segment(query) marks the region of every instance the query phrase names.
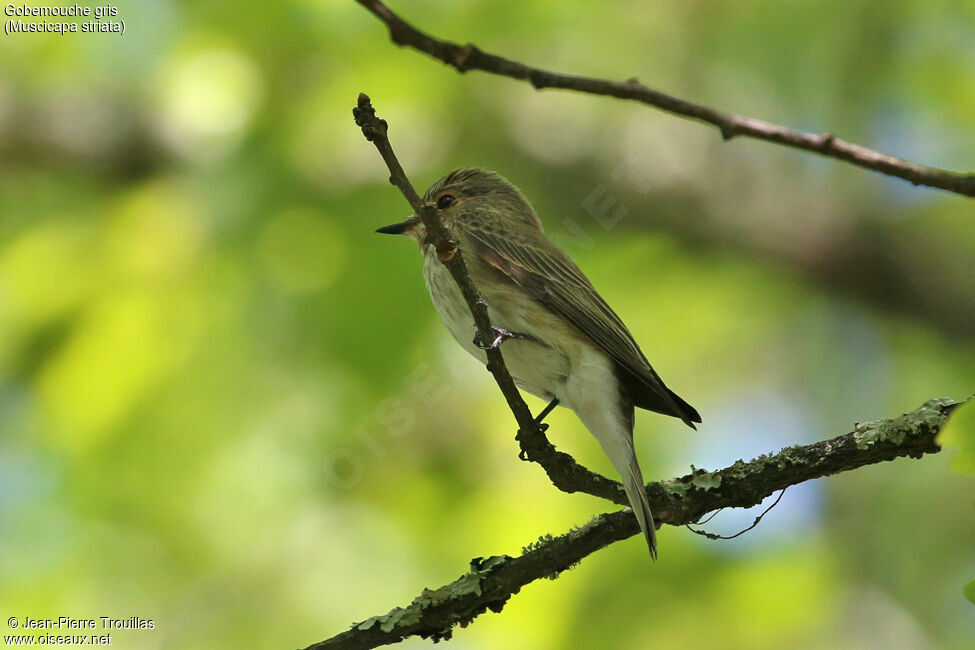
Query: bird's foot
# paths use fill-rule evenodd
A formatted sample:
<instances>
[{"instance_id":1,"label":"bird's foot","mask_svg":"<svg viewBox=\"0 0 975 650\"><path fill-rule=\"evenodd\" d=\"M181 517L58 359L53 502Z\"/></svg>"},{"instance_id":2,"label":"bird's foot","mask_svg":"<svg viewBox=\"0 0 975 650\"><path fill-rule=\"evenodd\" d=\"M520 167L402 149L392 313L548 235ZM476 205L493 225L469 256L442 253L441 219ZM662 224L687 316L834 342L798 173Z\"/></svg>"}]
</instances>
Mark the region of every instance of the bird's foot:
<instances>
[{"instance_id":1,"label":"bird's foot","mask_svg":"<svg viewBox=\"0 0 975 650\"><path fill-rule=\"evenodd\" d=\"M516 332L512 332L502 328L491 326L497 336L490 345L483 344L479 332L475 336L473 342L477 347L483 350L496 350L505 340L512 339L526 339L531 338L527 335Z\"/></svg>"},{"instance_id":2,"label":"bird's foot","mask_svg":"<svg viewBox=\"0 0 975 650\"><path fill-rule=\"evenodd\" d=\"M549 428L549 424L541 422L541 418L544 417L544 413L534 420L538 433L544 434ZM526 449L522 448L519 452L519 459L523 461L527 461L531 460ZM523 431L519 430L516 436L516 440L520 440Z\"/></svg>"}]
</instances>

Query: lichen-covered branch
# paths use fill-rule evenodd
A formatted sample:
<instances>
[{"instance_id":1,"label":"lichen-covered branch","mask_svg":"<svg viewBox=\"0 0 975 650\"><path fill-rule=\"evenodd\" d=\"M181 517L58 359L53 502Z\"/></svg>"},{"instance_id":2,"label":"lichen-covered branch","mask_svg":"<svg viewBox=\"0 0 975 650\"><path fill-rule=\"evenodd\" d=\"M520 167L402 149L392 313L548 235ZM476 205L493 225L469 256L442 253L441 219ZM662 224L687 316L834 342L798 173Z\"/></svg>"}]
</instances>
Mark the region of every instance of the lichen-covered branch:
<instances>
[{"instance_id":1,"label":"lichen-covered branch","mask_svg":"<svg viewBox=\"0 0 975 650\"><path fill-rule=\"evenodd\" d=\"M679 116L711 124L717 127L726 140L740 135L812 152L848 162L857 166L904 179L914 184L938 188L968 196L975 196L975 173L961 173L935 168L887 155L841 139L829 133L816 134L799 131L756 119L701 105L649 88L634 78L620 82L556 73L533 67L482 51L473 44L463 46L433 37L413 27L379 0L356 0L386 24L394 43L411 47L463 72L477 70L530 82L536 89L557 88L636 101Z\"/></svg>"},{"instance_id":2,"label":"lichen-covered branch","mask_svg":"<svg viewBox=\"0 0 975 650\"><path fill-rule=\"evenodd\" d=\"M948 399L934 399L896 418L859 424L848 434L809 445L791 447L747 462L739 461L719 471L694 470L691 474L666 482L649 484L648 490L659 523L678 526L697 521L704 514L721 507L752 507L774 492L805 481L904 456L915 458L940 451L935 438L958 402ZM554 577L599 549L640 532L636 520L628 510L600 515L588 523L557 537L545 537L525 548L519 556L496 556L472 560L469 570L457 580L435 590L426 589L408 605L358 623L345 632L311 646L305 650L347 650L371 648L398 642L412 635L447 640L456 625L465 626L489 609L499 613L507 601L527 584L542 577Z\"/></svg>"}]
</instances>

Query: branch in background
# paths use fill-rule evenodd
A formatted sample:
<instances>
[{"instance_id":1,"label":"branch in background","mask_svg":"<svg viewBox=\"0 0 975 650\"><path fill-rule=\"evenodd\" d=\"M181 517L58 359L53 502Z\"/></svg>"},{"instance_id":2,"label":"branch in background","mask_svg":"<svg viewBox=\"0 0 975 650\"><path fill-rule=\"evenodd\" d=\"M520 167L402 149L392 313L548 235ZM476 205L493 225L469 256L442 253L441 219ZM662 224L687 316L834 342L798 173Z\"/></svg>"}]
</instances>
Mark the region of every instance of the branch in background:
<instances>
[{"instance_id":1,"label":"branch in background","mask_svg":"<svg viewBox=\"0 0 975 650\"><path fill-rule=\"evenodd\" d=\"M775 269L786 269L816 286L818 291L853 300L864 307L938 331L952 342L966 342L975 338L975 306L969 274L939 273L945 266L945 259L955 259L960 252L967 250L962 243L951 252L925 239L928 250L911 243L918 241L917 226L911 220L875 222L867 207L846 214L851 220L850 227L835 226L812 245L800 235L791 240L781 237L771 241L762 229L766 227L761 221L730 223L702 209L694 219L680 218L674 210L668 214L658 209L643 211L620 221L618 231L624 236L644 236L648 231L666 233L699 255L730 250L740 258L756 260ZM632 201L643 200L649 205L694 205L694 197L662 192L652 195L634 194Z\"/></svg>"},{"instance_id":2,"label":"branch in background","mask_svg":"<svg viewBox=\"0 0 975 650\"><path fill-rule=\"evenodd\" d=\"M774 492L805 481L904 456L916 458L941 450L935 440L950 414L961 403L948 399L933 399L913 411L891 419L856 425L851 433L809 445L791 447L746 463L741 461L719 471L694 470L692 474L667 482L648 485L658 522L678 526L698 521L703 515L718 508L754 506ZM640 532L636 520L628 510L598 516L587 524L554 538L546 537L528 546L519 557L497 556L472 560L469 572L437 590L426 589L410 605L370 619L341 634L311 646L305 650L346 650L371 648L398 642L410 636L432 637L436 640L450 638L454 625L466 626L487 609L499 613L509 598L530 582L545 577L553 578L593 552Z\"/></svg>"},{"instance_id":3,"label":"branch in background","mask_svg":"<svg viewBox=\"0 0 975 650\"><path fill-rule=\"evenodd\" d=\"M388 124L377 116L369 97L364 93L360 93L353 115L364 136L377 147L390 172L390 182L398 187L426 228L425 243L434 245L440 259L460 288L472 314L481 341L490 341L495 338L485 302L471 280L462 253L451 234L442 223L433 204L423 202L412 186L394 153L388 138ZM566 492L582 491L626 504L619 484L591 472L580 465L568 454L557 452L533 417L507 370L501 351L501 346L486 350L487 367L494 377L520 427L517 437L525 458L540 463L556 486Z\"/></svg>"},{"instance_id":4,"label":"branch in background","mask_svg":"<svg viewBox=\"0 0 975 650\"><path fill-rule=\"evenodd\" d=\"M907 180L914 184L938 188L968 196L975 196L975 173L964 174L922 165L884 154L838 138L831 134L813 134L787 128L764 121L719 110L690 102L647 87L634 78L623 82L618 82L550 72L484 52L472 44L464 46L434 38L418 30L406 22L379 0L356 0L387 25L394 43L408 46L425 53L463 72L477 70L528 81L537 89L558 88L637 101L670 113L716 126L726 140L740 135L812 152L849 162L854 165Z\"/></svg>"}]
</instances>

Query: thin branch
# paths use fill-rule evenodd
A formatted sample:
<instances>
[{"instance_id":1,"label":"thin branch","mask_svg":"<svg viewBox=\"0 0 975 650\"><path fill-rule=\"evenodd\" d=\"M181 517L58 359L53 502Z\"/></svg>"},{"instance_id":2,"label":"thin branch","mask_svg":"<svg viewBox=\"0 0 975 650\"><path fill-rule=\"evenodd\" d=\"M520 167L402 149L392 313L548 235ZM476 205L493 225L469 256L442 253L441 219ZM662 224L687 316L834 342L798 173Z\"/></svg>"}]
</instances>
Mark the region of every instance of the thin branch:
<instances>
[{"instance_id":1,"label":"thin branch","mask_svg":"<svg viewBox=\"0 0 975 650\"><path fill-rule=\"evenodd\" d=\"M783 488L773 502L755 518L752 524L736 533L732 535L727 536L709 532L702 529L697 529L693 528L691 523L685 524L685 527L692 532L712 540L732 540L756 528L765 516L778 505L787 490ZM720 513L724 508L719 508L712 513L709 517L702 522L692 522L699 525L707 524L719 511Z\"/></svg>"},{"instance_id":2,"label":"thin branch","mask_svg":"<svg viewBox=\"0 0 975 650\"><path fill-rule=\"evenodd\" d=\"M386 24L394 43L408 46L425 53L462 72L477 70L530 82L536 89L557 88L636 101L679 116L711 124L718 128L726 141L737 136L744 136L804 150L846 161L857 166L904 179L914 184L938 188L971 197L975 195L975 173L959 173L923 165L881 153L836 137L832 133L814 134L791 129L768 122L700 105L647 87L634 78L620 82L556 73L536 68L482 51L473 44L464 46L435 38L418 30L405 21L379 0L356 0Z\"/></svg>"},{"instance_id":3,"label":"thin branch","mask_svg":"<svg viewBox=\"0 0 975 650\"><path fill-rule=\"evenodd\" d=\"M802 447L795 447L745 463L741 461L717 473L700 470L674 481L648 485L648 495L654 504L659 524L683 525L697 520L706 513L722 507L749 507L761 502L768 494L803 481L902 456L917 457L940 450L933 440L957 402L944 399L930 401L918 409L898 418L860 425L848 435ZM396 608L384 616L374 617L337 636L308 648L373 648L416 635L438 639L449 638L455 625L466 625L487 609L497 612L523 586L542 577L553 577L593 552L636 533L639 528L631 513L627 510L598 516L586 525L556 538L546 537L528 546L519 557L500 556L473 559L469 573L436 591L426 590L406 608ZM361 94L353 114L365 137L375 144L391 172L390 182L397 186L423 221L427 232L426 243L434 246L440 259L460 287L472 313L481 341L491 340L493 333L486 304L471 281L459 246L440 220L434 205L421 200L409 182L388 141L388 124L376 116L368 96ZM488 365L519 424L518 440L526 457L542 464L555 485L566 491L584 491L621 503L627 503L617 483L583 469L569 455L556 451L530 413L507 370L500 349L487 350Z\"/></svg>"},{"instance_id":4,"label":"thin branch","mask_svg":"<svg viewBox=\"0 0 975 650\"><path fill-rule=\"evenodd\" d=\"M720 471L695 470L692 474L667 482L647 486L659 522L678 527L698 520L703 514L722 507L751 507L775 492L795 484L903 456L917 458L940 450L935 440L952 410L961 403L948 399L935 399L908 413L895 418L857 425L851 433L810 445L790 447L772 455L765 455L747 463L739 461ZM426 589L407 606L367 620L338 635L309 647L305 650L360 650L398 642L411 636L448 640L455 625L466 626L487 609L499 613L510 597L535 579L554 577L595 551L639 532L636 520L628 510L600 515L583 526L555 538L545 537L527 547L519 557L497 556L472 560L469 571L453 582L435 590Z\"/></svg>"},{"instance_id":5,"label":"thin branch","mask_svg":"<svg viewBox=\"0 0 975 650\"><path fill-rule=\"evenodd\" d=\"M370 99L365 93L360 93L353 115L364 136L377 147L390 172L390 183L398 187L426 228L426 243L434 245L440 259L460 288L470 309L481 341L490 341L495 338L485 302L472 282L457 242L441 221L433 204L423 202L409 181L393 150L388 138L388 124L377 116ZM555 486L566 492L581 491L625 504L626 500L618 483L591 472L580 465L568 454L556 451L536 422L514 383L505 364L501 350L501 346L486 351L488 361L487 367L494 377L520 427L517 437L524 457L543 466Z\"/></svg>"}]
</instances>

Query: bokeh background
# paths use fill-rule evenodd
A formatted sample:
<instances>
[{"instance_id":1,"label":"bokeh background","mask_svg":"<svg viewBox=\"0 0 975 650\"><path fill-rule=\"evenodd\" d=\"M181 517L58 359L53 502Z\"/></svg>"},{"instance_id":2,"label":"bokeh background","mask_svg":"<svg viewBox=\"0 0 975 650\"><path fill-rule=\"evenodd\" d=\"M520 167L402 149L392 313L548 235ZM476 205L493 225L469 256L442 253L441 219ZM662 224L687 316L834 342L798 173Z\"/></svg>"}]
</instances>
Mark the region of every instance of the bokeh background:
<instances>
[{"instance_id":1,"label":"bokeh background","mask_svg":"<svg viewBox=\"0 0 975 650\"><path fill-rule=\"evenodd\" d=\"M757 141L722 142L717 130L616 100L554 92L476 72L462 76L423 55L391 45L382 24L351 0L291 0L278 2L128 0L118 6L126 34L0 35L0 612L6 616L152 618L156 629L115 635L122 648L302 648L458 577L472 557L514 553L542 534L559 534L609 507L593 497L558 493L537 466L518 461L513 420L488 374L455 346L429 303L413 242L372 233L409 213L376 152L351 122L351 109L360 90L372 95L408 174L422 188L458 165L501 171L532 199L545 224L622 316L663 378L704 415L699 432L648 412L638 415L637 443L647 479L661 479L848 432L854 422L894 416L934 397L965 398L975 388L975 205L971 200ZM920 460L899 460L792 488L757 529L733 541L712 542L679 528L660 531L660 560L650 567L643 541L635 537L599 552L556 580L529 585L498 615L487 613L449 642L453 648L972 648L975 608L962 593L975 574L974 464L950 451ZM391 5L424 30L546 68L644 83L691 99L790 126L839 135L888 153L949 169L975 170L975 5L969 0L662 1L605 3L425 0ZM552 415L552 440L592 468L611 473L595 442L568 411ZM758 513L730 511L706 525L713 532L734 533Z\"/></svg>"}]
</instances>

